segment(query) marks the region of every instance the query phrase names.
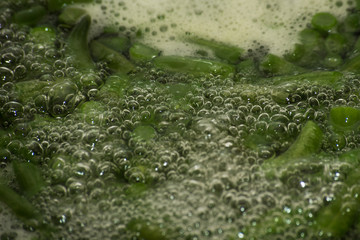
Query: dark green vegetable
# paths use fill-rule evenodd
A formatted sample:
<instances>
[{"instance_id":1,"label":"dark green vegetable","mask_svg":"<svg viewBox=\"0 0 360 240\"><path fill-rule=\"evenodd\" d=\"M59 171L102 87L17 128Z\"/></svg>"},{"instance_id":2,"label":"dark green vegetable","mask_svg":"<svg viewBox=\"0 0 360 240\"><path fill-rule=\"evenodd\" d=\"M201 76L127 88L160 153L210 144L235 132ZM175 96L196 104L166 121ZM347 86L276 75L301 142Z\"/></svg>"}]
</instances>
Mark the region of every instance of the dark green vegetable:
<instances>
[{"instance_id":1,"label":"dark green vegetable","mask_svg":"<svg viewBox=\"0 0 360 240\"><path fill-rule=\"evenodd\" d=\"M75 112L79 117L81 119L82 119L89 124L94 125L99 125L104 124L103 115L105 112L106 114L107 107L103 103L96 101L87 101L82 104L78 107L77 108Z\"/></svg>"},{"instance_id":2,"label":"dark green vegetable","mask_svg":"<svg viewBox=\"0 0 360 240\"><path fill-rule=\"evenodd\" d=\"M328 35L325 41L325 43L326 49L328 53L333 53L341 55L344 55L346 52L348 47L347 40L344 36L338 33L332 33Z\"/></svg>"},{"instance_id":3,"label":"dark green vegetable","mask_svg":"<svg viewBox=\"0 0 360 240\"><path fill-rule=\"evenodd\" d=\"M127 53L131 45L130 40L128 37L117 34L118 35L113 36L113 35L106 36L106 35L101 37L97 39L96 40L100 43L111 49L116 51L120 53Z\"/></svg>"},{"instance_id":4,"label":"dark green vegetable","mask_svg":"<svg viewBox=\"0 0 360 240\"><path fill-rule=\"evenodd\" d=\"M307 54L306 50L306 46L305 45L296 43L292 51L284 55L284 58L288 61L293 63L297 63L300 62L303 57Z\"/></svg>"},{"instance_id":5,"label":"dark green vegetable","mask_svg":"<svg viewBox=\"0 0 360 240\"><path fill-rule=\"evenodd\" d=\"M342 65L343 64L343 60L341 56L337 54L331 53L329 53L324 59L322 65L323 63L323 66L330 69L334 69Z\"/></svg>"},{"instance_id":6,"label":"dark green vegetable","mask_svg":"<svg viewBox=\"0 0 360 240\"><path fill-rule=\"evenodd\" d=\"M25 220L35 219L38 217L36 209L32 206L30 202L29 202L11 189L9 187L2 183L0 183L0 201L4 203L19 217Z\"/></svg>"},{"instance_id":7,"label":"dark green vegetable","mask_svg":"<svg viewBox=\"0 0 360 240\"><path fill-rule=\"evenodd\" d=\"M206 74L219 75L226 77L235 72L235 67L231 65L224 63L216 61L210 60L200 59L188 57L170 56L161 56L154 59L154 65L158 68L173 72L179 72L188 73L196 75L202 75Z\"/></svg>"},{"instance_id":8,"label":"dark green vegetable","mask_svg":"<svg viewBox=\"0 0 360 240\"><path fill-rule=\"evenodd\" d=\"M133 70L135 66L124 56L120 53L108 47L96 40L93 40L90 44L91 52L94 58L101 61L105 61L110 69L115 73L127 73Z\"/></svg>"},{"instance_id":9,"label":"dark green vegetable","mask_svg":"<svg viewBox=\"0 0 360 240\"><path fill-rule=\"evenodd\" d=\"M312 121L308 121L301 131L300 135L299 135L294 143L290 146L288 150L279 156L275 158L267 160L263 165L265 168L274 167L278 167L288 163L293 162L299 159L308 157L316 153L320 150L322 143L323 135L322 131L317 124Z\"/></svg>"},{"instance_id":10,"label":"dark green vegetable","mask_svg":"<svg viewBox=\"0 0 360 240\"><path fill-rule=\"evenodd\" d=\"M341 106L339 107L333 107L330 111L330 122L334 130L342 132L343 131L355 130L360 124L360 109L345 106Z\"/></svg>"},{"instance_id":11,"label":"dark green vegetable","mask_svg":"<svg viewBox=\"0 0 360 240\"><path fill-rule=\"evenodd\" d=\"M356 55L356 56L352 58L347 60L344 64L344 65L340 67L340 70L344 72L359 73L360 73L360 55Z\"/></svg>"},{"instance_id":12,"label":"dark green vegetable","mask_svg":"<svg viewBox=\"0 0 360 240\"><path fill-rule=\"evenodd\" d=\"M21 189L25 194L26 196L30 197L38 193L45 184L41 176L41 173L39 168L35 165L31 163L19 163L15 161L13 161L13 167L16 178L17 181Z\"/></svg>"},{"instance_id":13,"label":"dark green vegetable","mask_svg":"<svg viewBox=\"0 0 360 240\"><path fill-rule=\"evenodd\" d=\"M42 94L46 94L50 87L54 84L53 82L49 82L36 80L28 80L30 81L17 82L15 85L15 90L17 95L20 102L24 104L28 102L32 99L34 99Z\"/></svg>"},{"instance_id":14,"label":"dark green vegetable","mask_svg":"<svg viewBox=\"0 0 360 240\"><path fill-rule=\"evenodd\" d=\"M98 94L101 99L105 97L109 97L120 98L124 96L125 89L126 90L129 86L129 78L125 75L112 75L106 79L105 83L101 89L100 90Z\"/></svg>"},{"instance_id":15,"label":"dark green vegetable","mask_svg":"<svg viewBox=\"0 0 360 240\"><path fill-rule=\"evenodd\" d=\"M39 5L37 5L27 9L21 10L14 14L13 19L14 22L20 24L31 25L29 26L34 25L43 19L46 14L47 14L46 10L43 6Z\"/></svg>"},{"instance_id":16,"label":"dark green vegetable","mask_svg":"<svg viewBox=\"0 0 360 240\"><path fill-rule=\"evenodd\" d=\"M236 68L238 75L247 79L254 79L261 76L261 74L258 69L253 59L247 59L249 60L241 61L238 65L237 63Z\"/></svg>"},{"instance_id":17,"label":"dark green vegetable","mask_svg":"<svg viewBox=\"0 0 360 240\"><path fill-rule=\"evenodd\" d=\"M315 226L318 231L321 231L325 234L338 238L344 237L349 230L355 225L359 222L359 215L360 201L358 197L360 193L357 191L352 193L353 195L348 196L346 190L345 190L336 194L336 199L332 201L329 205L322 208L317 214L315 219L317 224ZM357 165L350 173L347 177L345 184L349 187L359 183L360 179L360 172Z\"/></svg>"},{"instance_id":18,"label":"dark green vegetable","mask_svg":"<svg viewBox=\"0 0 360 240\"><path fill-rule=\"evenodd\" d=\"M291 63L280 57L272 54L268 54L264 59L262 59L259 65L259 69L267 75L270 76L282 75L291 74L295 74L295 75L305 71L304 69Z\"/></svg>"},{"instance_id":19,"label":"dark green vegetable","mask_svg":"<svg viewBox=\"0 0 360 240\"><path fill-rule=\"evenodd\" d=\"M234 46L230 46L225 44L214 41L204 39L195 37L192 37L187 39L189 42L202 46L211 50L216 57L229 63L234 64L238 62L239 62L241 56L244 51L243 49Z\"/></svg>"},{"instance_id":20,"label":"dark green vegetable","mask_svg":"<svg viewBox=\"0 0 360 240\"><path fill-rule=\"evenodd\" d=\"M94 1L92 0L47 0L47 2L48 10L52 11L56 11L61 9L62 8L75 3L90 3Z\"/></svg>"},{"instance_id":21,"label":"dark green vegetable","mask_svg":"<svg viewBox=\"0 0 360 240\"><path fill-rule=\"evenodd\" d=\"M168 239L161 228L159 226L140 220L136 219L129 222L127 226L127 229L133 232L137 232L138 233L140 238L146 240L164 240Z\"/></svg>"},{"instance_id":22,"label":"dark green vegetable","mask_svg":"<svg viewBox=\"0 0 360 240\"><path fill-rule=\"evenodd\" d=\"M83 15L87 14L85 10L80 8L72 7L71 6L66 8L65 8L59 16L59 18L58 16L59 22L67 24L71 26L76 24Z\"/></svg>"},{"instance_id":23,"label":"dark green vegetable","mask_svg":"<svg viewBox=\"0 0 360 240\"><path fill-rule=\"evenodd\" d=\"M136 127L133 132L133 136L136 138L142 139L143 140L148 141L156 137L156 132L154 128L152 126L148 125L141 125L137 127Z\"/></svg>"},{"instance_id":24,"label":"dark green vegetable","mask_svg":"<svg viewBox=\"0 0 360 240\"><path fill-rule=\"evenodd\" d=\"M330 30L334 29L337 24L337 20L336 17L329 13L323 12L322 13L318 13L313 16L311 23L313 27L321 32L329 32Z\"/></svg>"},{"instance_id":25,"label":"dark green vegetable","mask_svg":"<svg viewBox=\"0 0 360 240\"><path fill-rule=\"evenodd\" d=\"M95 66L90 55L88 44L88 33L91 23L91 19L89 15L84 15L74 27L71 32L67 40L67 53L69 56L73 56L74 60L74 64L82 71L87 72L95 69Z\"/></svg>"},{"instance_id":26,"label":"dark green vegetable","mask_svg":"<svg viewBox=\"0 0 360 240\"><path fill-rule=\"evenodd\" d=\"M344 30L347 32L355 33L360 31L360 17L359 13L355 13L347 15L344 21Z\"/></svg>"},{"instance_id":27,"label":"dark green vegetable","mask_svg":"<svg viewBox=\"0 0 360 240\"><path fill-rule=\"evenodd\" d=\"M160 51L157 50L143 44L139 43L136 43L132 45L129 51L129 53L130 59L134 61L135 62L142 62L149 61L156 57L160 54Z\"/></svg>"},{"instance_id":28,"label":"dark green vegetable","mask_svg":"<svg viewBox=\"0 0 360 240\"><path fill-rule=\"evenodd\" d=\"M276 85L278 84L282 84L288 82L302 82L307 81L310 83L315 83L320 85L331 86L335 87L340 84L342 83L343 75L341 72L333 71L312 71L314 72L309 72L296 75L286 76L280 76L271 78L271 79Z\"/></svg>"},{"instance_id":29,"label":"dark green vegetable","mask_svg":"<svg viewBox=\"0 0 360 240\"><path fill-rule=\"evenodd\" d=\"M307 50L305 51L311 50L316 51L323 50L324 39L322 35L317 31L313 29L307 28L299 32L299 38L301 42L306 48Z\"/></svg>"}]
</instances>

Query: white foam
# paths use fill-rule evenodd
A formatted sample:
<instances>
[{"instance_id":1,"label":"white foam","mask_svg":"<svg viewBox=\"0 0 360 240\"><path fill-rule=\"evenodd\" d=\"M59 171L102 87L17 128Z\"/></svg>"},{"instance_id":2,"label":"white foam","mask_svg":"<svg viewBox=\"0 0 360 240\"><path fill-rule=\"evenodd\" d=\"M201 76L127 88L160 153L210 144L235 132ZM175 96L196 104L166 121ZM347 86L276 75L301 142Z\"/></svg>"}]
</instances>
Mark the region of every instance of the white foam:
<instances>
[{"instance_id":1,"label":"white foam","mask_svg":"<svg viewBox=\"0 0 360 240\"><path fill-rule=\"evenodd\" d=\"M341 7L335 6L335 0L228 0L224 1L216 0L127 0L121 2L113 0L102 0L102 4L96 4L85 7L98 22L92 30L96 35L104 25L111 25L116 23L129 29L134 27L145 32L146 27L149 31L144 34L143 41L163 51L165 55L190 55L193 51L192 46L183 42L182 38L186 32L195 33L199 36L238 46L247 49L254 48L254 41L269 48L272 53L283 54L285 50L290 49L297 40L297 32L305 27L310 21L313 14L320 11L330 12L340 19L346 14L346 10L349 6L344 2ZM159 28L167 26L167 32L162 32Z\"/></svg>"}]
</instances>

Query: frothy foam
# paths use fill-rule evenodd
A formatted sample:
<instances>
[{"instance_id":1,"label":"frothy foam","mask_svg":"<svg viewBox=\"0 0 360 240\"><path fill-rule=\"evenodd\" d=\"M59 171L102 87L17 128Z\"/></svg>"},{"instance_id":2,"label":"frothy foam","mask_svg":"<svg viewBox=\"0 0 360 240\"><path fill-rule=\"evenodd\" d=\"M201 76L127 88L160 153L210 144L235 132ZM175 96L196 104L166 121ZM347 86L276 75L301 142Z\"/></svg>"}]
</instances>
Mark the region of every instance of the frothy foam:
<instances>
[{"instance_id":1,"label":"frothy foam","mask_svg":"<svg viewBox=\"0 0 360 240\"><path fill-rule=\"evenodd\" d=\"M112 25L131 32L141 31L144 35L142 41L163 51L165 55L191 55L196 47L188 43L184 43L183 38L186 34L193 34L208 39L212 39L246 49L254 49L262 46L268 48L275 54L283 54L286 50L290 49L297 40L297 32L305 27L310 22L312 14L321 11L331 12L340 19L344 16L349 3L336 2L329 0L293 0L289 1L277 0L255 0L251 1L243 0L224 1L210 0L199 0L195 2L191 0L159 0L145 1L139 0L125 1L103 0L101 4L87 5L86 9L96 21L93 30L94 35L99 34L105 26Z\"/></svg>"}]
</instances>

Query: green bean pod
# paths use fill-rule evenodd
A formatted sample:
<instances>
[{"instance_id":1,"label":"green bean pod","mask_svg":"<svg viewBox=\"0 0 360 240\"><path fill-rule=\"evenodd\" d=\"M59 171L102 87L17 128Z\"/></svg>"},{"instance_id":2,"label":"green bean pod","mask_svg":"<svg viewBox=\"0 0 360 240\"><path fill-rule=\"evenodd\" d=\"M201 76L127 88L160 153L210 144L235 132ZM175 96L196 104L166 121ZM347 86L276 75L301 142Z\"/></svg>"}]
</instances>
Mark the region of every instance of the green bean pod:
<instances>
[{"instance_id":1,"label":"green bean pod","mask_svg":"<svg viewBox=\"0 0 360 240\"><path fill-rule=\"evenodd\" d=\"M20 24L30 25L34 25L44 18L43 17L46 15L46 10L43 6L39 5L37 5L27 9L21 10L14 14L13 19L14 22Z\"/></svg>"},{"instance_id":2,"label":"green bean pod","mask_svg":"<svg viewBox=\"0 0 360 240\"><path fill-rule=\"evenodd\" d=\"M231 65L217 61L189 57L171 56L161 56L154 59L154 63L155 67L172 72L177 72L188 73L196 75L196 76L210 74L214 75L218 75L226 77L235 72L235 67Z\"/></svg>"},{"instance_id":3,"label":"green bean pod","mask_svg":"<svg viewBox=\"0 0 360 240\"><path fill-rule=\"evenodd\" d=\"M74 57L74 64L82 71L90 71L95 69L95 66L90 55L88 44L88 33L91 23L91 19L89 15L84 15L74 27L71 32L67 40L67 54Z\"/></svg>"},{"instance_id":4,"label":"green bean pod","mask_svg":"<svg viewBox=\"0 0 360 240\"><path fill-rule=\"evenodd\" d=\"M124 56L120 53L108 47L96 40L93 40L90 44L90 46L91 52L94 58L101 61L105 61L108 65L108 66L113 72L118 73L127 73L134 69L135 66Z\"/></svg>"},{"instance_id":5,"label":"green bean pod","mask_svg":"<svg viewBox=\"0 0 360 240\"><path fill-rule=\"evenodd\" d=\"M288 163L293 162L299 159L308 157L316 153L320 150L322 144L323 134L322 130L317 126L317 124L312 121L308 121L303 128L294 143L290 146L288 150L279 156L275 158L267 160L262 166L266 168L280 167Z\"/></svg>"},{"instance_id":6,"label":"green bean pod","mask_svg":"<svg viewBox=\"0 0 360 240\"><path fill-rule=\"evenodd\" d=\"M191 38L186 39L192 43L205 47L211 50L216 57L229 63L234 64L238 62L239 62L241 56L244 51L243 49L234 46L230 46L225 44L214 41L204 39L200 38L195 37Z\"/></svg>"}]
</instances>

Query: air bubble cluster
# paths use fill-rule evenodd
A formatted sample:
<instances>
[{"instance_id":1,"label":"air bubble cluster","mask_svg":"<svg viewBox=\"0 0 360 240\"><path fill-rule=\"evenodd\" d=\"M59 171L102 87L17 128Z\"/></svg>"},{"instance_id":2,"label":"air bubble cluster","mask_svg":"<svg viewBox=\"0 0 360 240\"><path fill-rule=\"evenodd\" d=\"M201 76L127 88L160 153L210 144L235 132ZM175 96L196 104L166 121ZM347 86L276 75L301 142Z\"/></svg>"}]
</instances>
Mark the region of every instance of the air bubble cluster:
<instances>
[{"instance_id":1,"label":"air bubble cluster","mask_svg":"<svg viewBox=\"0 0 360 240\"><path fill-rule=\"evenodd\" d=\"M349 161L341 161L347 152L360 147L360 139L356 131L336 132L332 129L329 117L330 110L337 106L358 106L360 82L353 74L345 74L336 88L304 80L286 84L269 83L265 86L245 83L238 79L164 72L146 64L139 66L127 76L128 82L116 74L107 79L106 65L98 62L99 73L87 72L77 69L73 58L65 55L64 36L58 36L58 46L38 43L31 35L30 28L4 22L13 10L5 8L0 13L0 147L0 175L12 188L22 193L13 170L12 161L34 163L39 167L45 182L40 192L29 199L42 217L42 224L26 224L15 218L5 205L1 205L0 220L7 219L0 227L0 239L24 239L28 236L46 240L47 225L51 230L50 239L172 239L181 240L210 239L251 239L255 236L262 236L266 239L326 239L323 231L316 229L316 216L323 206L336 201L339 192L347 192L342 211L347 212L360 193L360 184L347 185L346 180L354 165ZM302 159L293 164L284 164L273 169L266 169L263 164L280 155L293 145L308 120L316 122L325 136L321 148L322 154ZM121 92L104 91L111 80L114 85L118 80L122 85ZM174 26L161 25L158 31L151 29L153 35L169 33ZM193 4L194 13L188 15L202 16L206 14L199 5ZM158 15L152 21L161 21L169 15ZM359 230L353 230L346 237L351 240ZM95 84L89 89L80 87L86 82ZM278 4L268 4L268 9L279 9ZM120 3L116 9L125 9L128 3ZM102 7L102 11L106 12L114 8ZM222 9L203 3L209 8Z\"/></svg>"}]
</instances>

